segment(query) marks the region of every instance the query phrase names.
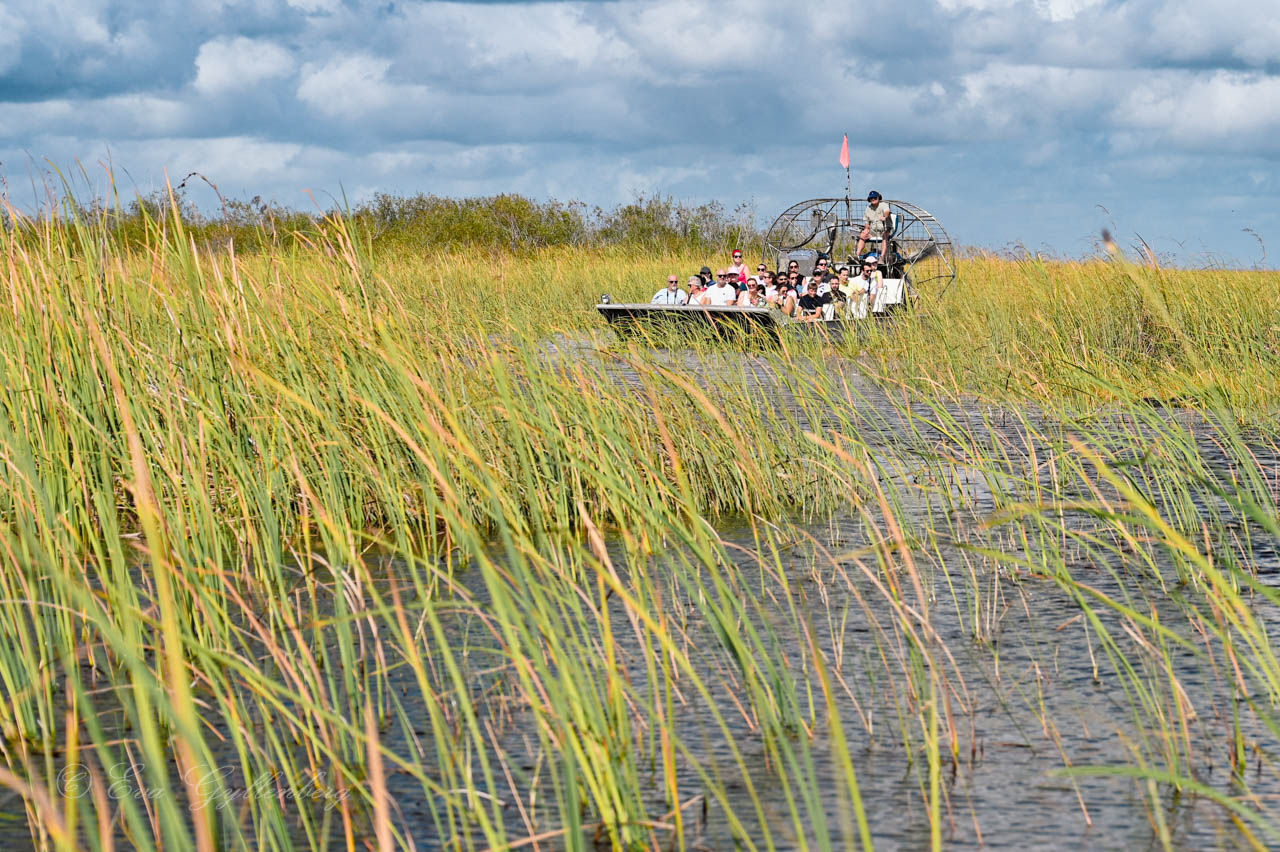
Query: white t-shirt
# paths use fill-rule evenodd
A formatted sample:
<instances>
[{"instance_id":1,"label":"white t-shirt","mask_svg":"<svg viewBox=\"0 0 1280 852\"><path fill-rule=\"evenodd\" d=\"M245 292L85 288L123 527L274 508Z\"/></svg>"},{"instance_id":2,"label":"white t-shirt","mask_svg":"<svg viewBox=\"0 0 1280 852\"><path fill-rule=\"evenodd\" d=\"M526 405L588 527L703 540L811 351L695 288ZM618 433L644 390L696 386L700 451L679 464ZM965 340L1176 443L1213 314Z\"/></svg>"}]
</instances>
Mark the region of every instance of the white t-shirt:
<instances>
[{"instance_id":1,"label":"white t-shirt","mask_svg":"<svg viewBox=\"0 0 1280 852\"><path fill-rule=\"evenodd\" d=\"M825 282L817 284L815 292L814 285L815 277L805 277L802 295L806 293L816 292L816 295L822 295L830 292L830 286Z\"/></svg>"},{"instance_id":2,"label":"white t-shirt","mask_svg":"<svg viewBox=\"0 0 1280 852\"><path fill-rule=\"evenodd\" d=\"M865 277L860 275L850 279L851 285L861 294L865 294L868 298L873 298L876 292L881 288L883 280L883 275L880 270L876 270L871 273L870 277Z\"/></svg>"},{"instance_id":3,"label":"white t-shirt","mask_svg":"<svg viewBox=\"0 0 1280 852\"><path fill-rule=\"evenodd\" d=\"M737 289L731 285L718 283L703 291L703 295L706 299L708 305L730 305L735 303L737 298Z\"/></svg>"},{"instance_id":4,"label":"white t-shirt","mask_svg":"<svg viewBox=\"0 0 1280 852\"><path fill-rule=\"evenodd\" d=\"M665 287L655 294L651 300L651 304L684 305L688 302L688 296L686 292L683 288L678 288L675 292Z\"/></svg>"}]
</instances>

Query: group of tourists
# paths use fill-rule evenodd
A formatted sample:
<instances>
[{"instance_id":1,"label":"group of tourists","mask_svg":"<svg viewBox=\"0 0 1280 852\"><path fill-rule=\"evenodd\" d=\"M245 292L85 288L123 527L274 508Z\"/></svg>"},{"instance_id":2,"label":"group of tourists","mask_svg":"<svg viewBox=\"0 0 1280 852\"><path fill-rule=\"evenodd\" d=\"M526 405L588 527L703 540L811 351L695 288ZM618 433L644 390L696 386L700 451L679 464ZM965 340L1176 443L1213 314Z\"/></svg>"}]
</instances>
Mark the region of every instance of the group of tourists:
<instances>
[{"instance_id":1,"label":"group of tourists","mask_svg":"<svg viewBox=\"0 0 1280 852\"><path fill-rule=\"evenodd\" d=\"M651 303L663 305L679 305L776 307L787 315L803 321L814 321L839 317L865 318L884 284L879 259L873 252L861 260L860 268L842 264L832 269L828 259L819 257L811 276L802 275L797 261L791 259L785 271L771 271L762 262L753 276L748 274L740 250L735 250L732 255L734 263L715 272L705 266L683 286L676 275L670 275L664 288L654 294Z\"/></svg>"},{"instance_id":2,"label":"group of tourists","mask_svg":"<svg viewBox=\"0 0 1280 852\"><path fill-rule=\"evenodd\" d=\"M669 274L666 286L654 295L651 302L660 305L678 305L775 307L790 317L809 322L849 317L862 319L871 311L883 286L880 256L873 252L862 257L865 247L879 243L882 254L886 251L890 228L890 210L878 192L871 191L857 248L857 258L833 268L829 259L820 254L811 275L804 275L797 260L789 259L786 270L772 270L762 261L752 275L739 248L731 252L731 264L714 272L705 265L682 286L677 274Z\"/></svg>"}]
</instances>

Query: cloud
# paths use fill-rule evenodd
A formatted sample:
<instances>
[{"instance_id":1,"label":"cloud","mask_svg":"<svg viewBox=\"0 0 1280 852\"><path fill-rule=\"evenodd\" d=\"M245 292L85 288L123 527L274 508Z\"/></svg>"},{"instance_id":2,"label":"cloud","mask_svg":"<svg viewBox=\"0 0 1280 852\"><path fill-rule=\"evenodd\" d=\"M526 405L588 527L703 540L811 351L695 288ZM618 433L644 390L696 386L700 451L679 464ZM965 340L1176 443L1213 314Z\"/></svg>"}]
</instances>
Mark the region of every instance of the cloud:
<instances>
[{"instance_id":1,"label":"cloud","mask_svg":"<svg viewBox=\"0 0 1280 852\"><path fill-rule=\"evenodd\" d=\"M339 58L319 66L305 66L297 92L299 99L325 115L336 116L346 113L356 116L385 109L395 101L395 90L384 77L392 62L365 55L353 55Z\"/></svg>"},{"instance_id":2,"label":"cloud","mask_svg":"<svg viewBox=\"0 0 1280 852\"><path fill-rule=\"evenodd\" d=\"M295 64L292 54L282 46L271 41L238 36L233 38L220 38L211 40L201 45L195 61L196 75L193 85L196 91L205 94L214 94L241 89L276 78L287 76L294 70Z\"/></svg>"},{"instance_id":3,"label":"cloud","mask_svg":"<svg viewBox=\"0 0 1280 852\"><path fill-rule=\"evenodd\" d=\"M1220 71L1209 75L1167 74L1151 78L1132 90L1117 108L1113 120L1117 126L1144 130L1169 142L1179 149L1209 153L1227 150L1280 155L1280 77Z\"/></svg>"},{"instance_id":4,"label":"cloud","mask_svg":"<svg viewBox=\"0 0 1280 852\"><path fill-rule=\"evenodd\" d=\"M54 0L40 6L0 0L0 160L9 174L47 156L58 162L112 160L138 178L201 171L231 194L262 194L307 205L302 189L470 194L516 191L613 205L636 191L667 193L692 200L755 201L763 218L798 198L842 189L845 175L834 165L841 132L852 135L855 181L932 208L967 241L1078 244L1096 225L1093 205L1104 201L1145 229L1197 229L1176 202L1204 194L1208 174L1220 194L1257 207L1254 229L1280 228L1274 173L1280 144L1280 18L1262 0L1224 0L1216 5L1180 0L905 0L893 6L858 0L834 15L830 4L755 0L684 2L387 3L382 0ZM967 215L976 191L998 198L999 222L977 224ZM1208 203L1190 214L1209 216Z\"/></svg>"}]
</instances>

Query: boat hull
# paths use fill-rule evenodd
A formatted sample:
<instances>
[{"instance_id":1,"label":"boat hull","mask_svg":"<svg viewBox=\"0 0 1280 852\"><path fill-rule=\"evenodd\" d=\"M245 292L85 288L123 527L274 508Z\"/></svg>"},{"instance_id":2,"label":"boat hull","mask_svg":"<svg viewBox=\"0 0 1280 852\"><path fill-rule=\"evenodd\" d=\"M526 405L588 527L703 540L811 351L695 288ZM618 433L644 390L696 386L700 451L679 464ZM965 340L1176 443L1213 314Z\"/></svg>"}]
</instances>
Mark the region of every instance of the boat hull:
<instances>
[{"instance_id":1,"label":"boat hull","mask_svg":"<svg viewBox=\"0 0 1280 852\"><path fill-rule=\"evenodd\" d=\"M857 334L869 323L887 319L887 315L873 314L868 320L838 319L814 322L800 322L771 307L660 305L643 303L601 303L595 308L617 332L630 334L662 329L681 330L705 329L727 336L745 334L763 334L775 337L785 334L821 335L841 340L850 334Z\"/></svg>"},{"instance_id":2,"label":"boat hull","mask_svg":"<svg viewBox=\"0 0 1280 852\"><path fill-rule=\"evenodd\" d=\"M637 331L643 328L702 328L722 332L738 333L764 331L775 332L788 318L768 307L660 305L642 303L620 304L609 303L596 305L597 311L617 330L624 333Z\"/></svg>"}]
</instances>

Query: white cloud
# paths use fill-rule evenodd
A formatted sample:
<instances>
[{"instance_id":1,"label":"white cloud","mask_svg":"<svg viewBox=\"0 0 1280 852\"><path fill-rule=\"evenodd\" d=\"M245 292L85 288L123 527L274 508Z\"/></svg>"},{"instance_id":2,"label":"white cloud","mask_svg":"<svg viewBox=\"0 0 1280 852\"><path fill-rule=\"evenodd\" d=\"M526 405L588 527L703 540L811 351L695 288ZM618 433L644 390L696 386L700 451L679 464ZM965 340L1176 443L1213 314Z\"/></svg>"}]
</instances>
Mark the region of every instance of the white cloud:
<instances>
[{"instance_id":1,"label":"white cloud","mask_svg":"<svg viewBox=\"0 0 1280 852\"><path fill-rule=\"evenodd\" d=\"M1054 22L1060 22L1072 20L1082 13L1099 5L1103 0L1035 0L1034 4L1038 13Z\"/></svg>"},{"instance_id":2,"label":"white cloud","mask_svg":"<svg viewBox=\"0 0 1280 852\"><path fill-rule=\"evenodd\" d=\"M289 6L310 14L325 13L332 13L338 10L341 0L285 0Z\"/></svg>"},{"instance_id":3,"label":"white cloud","mask_svg":"<svg viewBox=\"0 0 1280 852\"><path fill-rule=\"evenodd\" d=\"M1147 35L1150 41L1146 55L1160 55L1191 61L1208 58L1227 56L1234 57L1249 66L1257 68L1280 61L1280 19L1273 4L1247 0L1217 0L1213 3L1190 3L1172 4L1151 15Z\"/></svg>"},{"instance_id":4,"label":"white cloud","mask_svg":"<svg viewBox=\"0 0 1280 852\"><path fill-rule=\"evenodd\" d=\"M1200 151L1212 145L1225 144L1234 149L1242 147L1253 148L1261 144L1271 151L1277 150L1277 137L1280 133L1280 77L1220 71L1207 76L1178 73L1155 76L1133 90L1116 108L1113 119L1117 125L1154 131L1171 143Z\"/></svg>"},{"instance_id":5,"label":"white cloud","mask_svg":"<svg viewBox=\"0 0 1280 852\"><path fill-rule=\"evenodd\" d=\"M139 175L160 164L204 171L228 191L296 198L300 186L452 194L516 191L612 205L638 190L727 203L754 196L764 219L796 197L826 195L843 187L843 172L833 165L841 131L850 130L857 179L936 211L965 210L974 185L988 187L1008 205L1008 228L1067 228L1076 211L1052 213L1042 199L1093 193L1111 202L1128 195L1132 213L1175 220L1166 199L1181 197L1193 175L1209 174L1266 209L1280 231L1279 182L1255 178L1274 172L1280 153L1280 16L1260 0L904 0L892 6L857 0L835 15L829 3L783 0L390 4L376 0L56 0L44 4L0 0L0 161L22 162L22 152L93 161L110 145L116 161ZM1006 233L981 238L1042 242L1035 234Z\"/></svg>"},{"instance_id":6,"label":"white cloud","mask_svg":"<svg viewBox=\"0 0 1280 852\"><path fill-rule=\"evenodd\" d=\"M322 65L310 64L303 67L297 93L299 99L322 114L332 117L346 116L353 118L388 109L403 109L405 101L422 92L421 88L393 84L386 79L386 73L392 64L391 60L364 54L354 54L337 58Z\"/></svg>"},{"instance_id":7,"label":"white cloud","mask_svg":"<svg viewBox=\"0 0 1280 852\"><path fill-rule=\"evenodd\" d=\"M203 44L195 60L196 76L194 86L201 93L218 93L241 89L275 78L287 76L294 70L295 62L289 51L274 42L241 37L213 39Z\"/></svg>"}]
</instances>

